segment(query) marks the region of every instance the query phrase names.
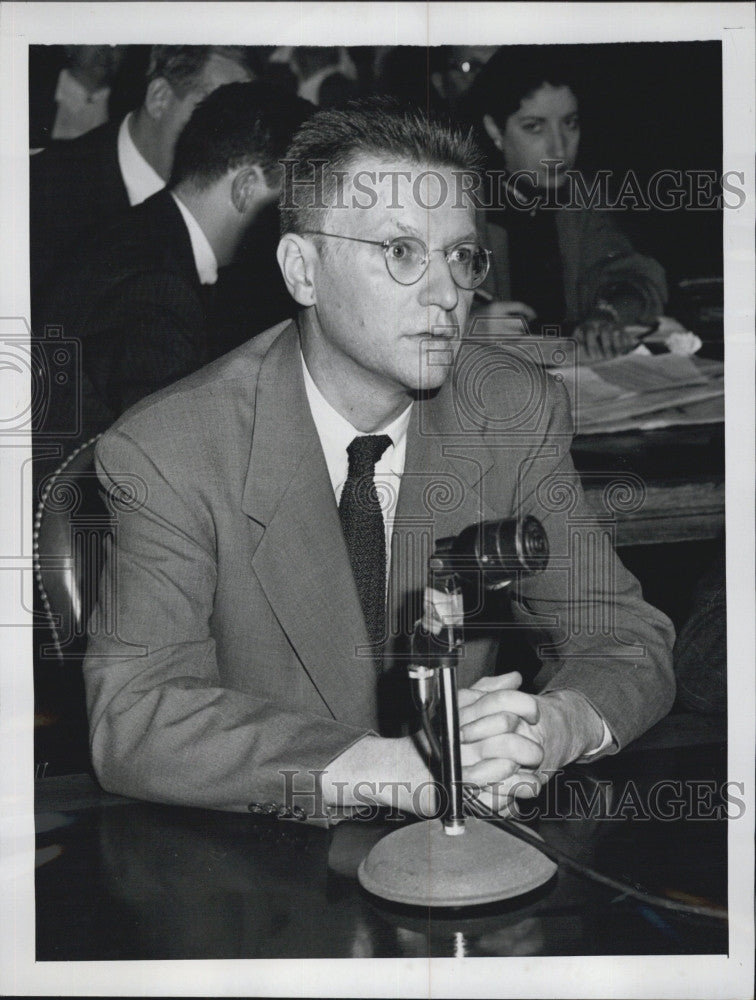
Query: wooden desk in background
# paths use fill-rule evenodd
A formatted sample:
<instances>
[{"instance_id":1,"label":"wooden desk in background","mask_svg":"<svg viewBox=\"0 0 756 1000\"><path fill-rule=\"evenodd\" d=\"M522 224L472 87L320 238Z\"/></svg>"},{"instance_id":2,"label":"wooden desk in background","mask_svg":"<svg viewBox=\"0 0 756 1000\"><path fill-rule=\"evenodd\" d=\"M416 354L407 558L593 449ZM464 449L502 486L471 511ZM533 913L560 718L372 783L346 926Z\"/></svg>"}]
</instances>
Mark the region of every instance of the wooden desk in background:
<instances>
[{"instance_id":1,"label":"wooden desk in background","mask_svg":"<svg viewBox=\"0 0 756 1000\"><path fill-rule=\"evenodd\" d=\"M576 437L573 447L573 460L582 477L586 494L597 512L606 513L607 487L616 487L611 513L616 520L616 543L619 547L712 540L723 532L725 523L724 428L722 424L705 424L697 426L673 427L655 431ZM643 502L637 503L637 489L644 490ZM629 499L628 491L636 495Z\"/></svg>"}]
</instances>

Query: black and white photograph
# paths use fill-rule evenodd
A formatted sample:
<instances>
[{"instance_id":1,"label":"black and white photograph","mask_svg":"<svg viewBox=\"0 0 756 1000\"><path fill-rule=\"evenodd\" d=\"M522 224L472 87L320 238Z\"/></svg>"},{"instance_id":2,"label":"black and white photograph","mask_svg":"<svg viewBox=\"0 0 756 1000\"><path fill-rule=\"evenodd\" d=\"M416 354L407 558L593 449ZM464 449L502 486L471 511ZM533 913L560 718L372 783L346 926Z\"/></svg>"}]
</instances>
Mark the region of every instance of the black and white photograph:
<instances>
[{"instance_id":1,"label":"black and white photograph","mask_svg":"<svg viewBox=\"0 0 756 1000\"><path fill-rule=\"evenodd\" d=\"M1 681L3 880L0 987L8 995L752 998L754 969L754 442L755 9L748 3L6 3L0 11L0 179L4 266L0 268L3 662Z\"/></svg>"}]
</instances>

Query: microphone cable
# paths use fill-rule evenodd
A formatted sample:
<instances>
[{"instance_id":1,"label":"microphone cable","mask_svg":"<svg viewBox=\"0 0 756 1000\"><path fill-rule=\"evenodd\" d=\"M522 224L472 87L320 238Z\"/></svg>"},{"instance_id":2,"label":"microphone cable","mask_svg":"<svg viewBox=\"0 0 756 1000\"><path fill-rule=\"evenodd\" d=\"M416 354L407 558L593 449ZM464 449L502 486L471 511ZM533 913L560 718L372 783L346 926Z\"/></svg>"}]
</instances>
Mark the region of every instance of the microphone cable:
<instances>
[{"instance_id":1,"label":"microphone cable","mask_svg":"<svg viewBox=\"0 0 756 1000\"><path fill-rule=\"evenodd\" d=\"M491 823L534 847L551 860L591 880L655 907L671 910L677 912L721 920L728 920L727 909L679 902L652 894L605 875L574 859L560 849L547 844L526 827L521 826L513 821L500 816L476 799L475 795L467 789L463 789L463 798L467 812L471 815Z\"/></svg>"},{"instance_id":2,"label":"microphone cable","mask_svg":"<svg viewBox=\"0 0 756 1000\"><path fill-rule=\"evenodd\" d=\"M612 878L576 860L560 849L546 843L529 829L509 819L500 816L478 799L470 787L463 787L463 800L466 812L473 817L489 822L534 847L551 860L590 880L619 892L624 896L634 898L648 905L680 913L719 920L728 920L728 912L726 908L679 902L647 892ZM429 714L425 705L421 705L420 710L423 731L427 739L433 756L438 763L442 760L441 748Z\"/></svg>"}]
</instances>

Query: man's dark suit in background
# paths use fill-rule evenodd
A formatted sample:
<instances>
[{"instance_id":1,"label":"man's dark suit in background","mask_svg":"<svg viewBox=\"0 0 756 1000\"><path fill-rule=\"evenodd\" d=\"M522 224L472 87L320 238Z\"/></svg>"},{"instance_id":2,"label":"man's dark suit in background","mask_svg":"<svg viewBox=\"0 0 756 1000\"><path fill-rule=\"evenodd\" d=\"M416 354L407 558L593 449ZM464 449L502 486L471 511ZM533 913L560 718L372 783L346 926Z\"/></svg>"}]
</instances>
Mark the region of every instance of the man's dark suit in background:
<instances>
[{"instance_id":1,"label":"man's dark suit in background","mask_svg":"<svg viewBox=\"0 0 756 1000\"><path fill-rule=\"evenodd\" d=\"M62 338L78 356L79 370L74 377L52 385L47 411L35 428L37 444L45 446L47 461L38 447L35 475L52 471L75 447L108 428L131 404L189 374L210 359L208 311L220 265L229 265L249 227L254 228L263 210L274 204L281 187L279 161L292 134L312 107L294 96L281 96L269 86L254 81L218 87L197 106L177 142L171 184L107 224L75 253L67 267L58 271L37 304L33 318L34 337ZM267 221L277 229L277 219Z\"/></svg>"},{"instance_id":2,"label":"man's dark suit in background","mask_svg":"<svg viewBox=\"0 0 756 1000\"><path fill-rule=\"evenodd\" d=\"M67 437L61 451L67 452L108 427L132 403L200 367L207 359L203 292L196 269L188 230L171 193L163 190L107 226L59 276L41 308L35 332L40 335L46 326L61 327L62 337L80 341L80 404L71 386L55 387L46 423L51 432L76 426L77 415L73 408L80 405L79 433L75 438Z\"/></svg>"},{"instance_id":3,"label":"man's dark suit in background","mask_svg":"<svg viewBox=\"0 0 756 1000\"><path fill-rule=\"evenodd\" d=\"M53 275L70 263L71 255L92 233L129 208L129 202L118 159L118 135L120 121L107 123L74 140L57 142L30 159L30 260L33 319L36 323L34 309L44 286Z\"/></svg>"}]
</instances>

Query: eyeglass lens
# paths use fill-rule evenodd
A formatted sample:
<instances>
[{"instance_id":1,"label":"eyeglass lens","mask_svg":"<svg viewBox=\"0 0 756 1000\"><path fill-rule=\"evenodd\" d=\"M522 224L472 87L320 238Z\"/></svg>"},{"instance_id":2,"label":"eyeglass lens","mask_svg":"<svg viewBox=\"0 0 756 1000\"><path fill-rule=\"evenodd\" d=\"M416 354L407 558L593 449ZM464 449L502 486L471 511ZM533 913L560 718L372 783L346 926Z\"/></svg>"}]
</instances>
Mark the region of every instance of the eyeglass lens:
<instances>
[{"instance_id":1,"label":"eyeglass lens","mask_svg":"<svg viewBox=\"0 0 756 1000\"><path fill-rule=\"evenodd\" d=\"M387 266L392 277L401 284L415 284L427 270L428 252L423 242L412 237L401 237L390 241L385 251ZM484 281L488 270L488 258L484 249L472 243L462 243L445 252L453 280L459 287L469 290L475 288Z\"/></svg>"}]
</instances>

